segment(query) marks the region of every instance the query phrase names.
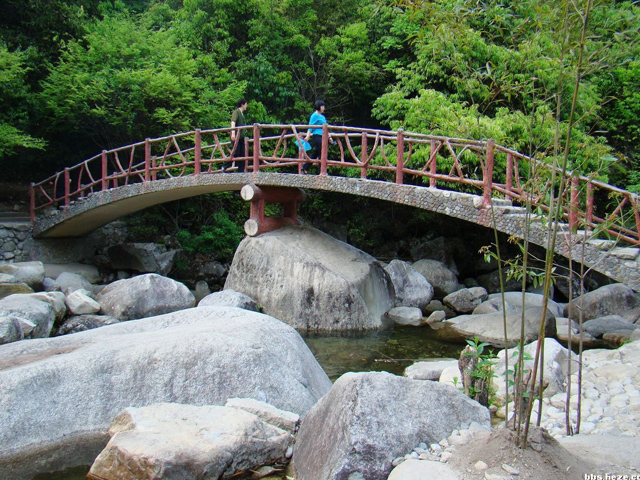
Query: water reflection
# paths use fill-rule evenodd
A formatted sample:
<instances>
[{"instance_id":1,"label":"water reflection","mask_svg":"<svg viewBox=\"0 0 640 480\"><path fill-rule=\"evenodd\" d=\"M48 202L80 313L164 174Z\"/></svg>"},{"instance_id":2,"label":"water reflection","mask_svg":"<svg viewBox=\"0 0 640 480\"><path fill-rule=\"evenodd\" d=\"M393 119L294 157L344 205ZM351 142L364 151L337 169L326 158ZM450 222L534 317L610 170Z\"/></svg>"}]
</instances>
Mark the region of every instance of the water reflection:
<instances>
[{"instance_id":1,"label":"water reflection","mask_svg":"<svg viewBox=\"0 0 640 480\"><path fill-rule=\"evenodd\" d=\"M381 332L372 332L356 336L352 335L338 336L334 335L306 336L305 341L329 377L334 381L343 374L350 371L358 372L369 371L385 371L396 374L401 375L406 367L419 360L442 358L459 358L463 345L451 344L435 339L431 330L425 327L397 327L392 330Z\"/></svg>"}]
</instances>

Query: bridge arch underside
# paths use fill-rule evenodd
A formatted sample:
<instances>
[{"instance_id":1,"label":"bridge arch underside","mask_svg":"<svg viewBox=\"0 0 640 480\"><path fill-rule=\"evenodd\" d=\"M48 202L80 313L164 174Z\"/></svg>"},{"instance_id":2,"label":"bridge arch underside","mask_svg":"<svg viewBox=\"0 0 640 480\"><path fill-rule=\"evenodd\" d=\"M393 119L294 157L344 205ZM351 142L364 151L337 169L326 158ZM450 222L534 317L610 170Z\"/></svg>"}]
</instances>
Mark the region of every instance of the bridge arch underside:
<instances>
[{"instance_id":1,"label":"bridge arch underside","mask_svg":"<svg viewBox=\"0 0 640 480\"><path fill-rule=\"evenodd\" d=\"M79 237L124 216L158 204L209 193L240 190L243 185L251 183L261 186L289 187L318 190L367 197L392 202L438 213L486 227L492 229L494 218L497 231L523 238L529 220L521 208L512 207L509 202L500 199L494 200L494 209L482 208L482 196L420 186L402 185L372 180L342 177L305 175L260 172L256 173L239 173L213 174L183 177L130 185L94 193L73 203L69 207L39 216L34 225L34 238ZM639 263L635 260L626 260L604 251L589 243L571 246L567 235L561 232L556 241L556 253L586 265L616 281L624 283L640 292ZM547 230L540 222L534 221L529 224L529 241L544 248L547 244Z\"/></svg>"}]
</instances>

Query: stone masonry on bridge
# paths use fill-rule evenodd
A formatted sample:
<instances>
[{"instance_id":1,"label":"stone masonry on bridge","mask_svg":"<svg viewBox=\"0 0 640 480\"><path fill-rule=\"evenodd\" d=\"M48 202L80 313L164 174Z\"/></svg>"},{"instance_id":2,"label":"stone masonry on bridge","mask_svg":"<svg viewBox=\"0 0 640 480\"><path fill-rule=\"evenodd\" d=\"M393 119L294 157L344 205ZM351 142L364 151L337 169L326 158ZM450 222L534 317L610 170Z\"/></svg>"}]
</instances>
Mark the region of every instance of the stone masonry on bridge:
<instances>
[{"instance_id":1,"label":"stone masonry on bridge","mask_svg":"<svg viewBox=\"0 0 640 480\"><path fill-rule=\"evenodd\" d=\"M403 185L372 180L321 175L316 176L275 173L244 173L191 176L130 185L94 193L73 203L67 209L53 210L39 217L34 226L34 235L41 238L82 236L99 227L130 213L164 202L210 193L239 190L248 183L260 186L285 187L326 191L373 198L410 206L449 216L489 228L493 226L493 216L498 231L522 238L529 227L529 241L546 248L548 231L540 221L530 221L523 208L513 207L509 201L493 199L494 211L483 206L482 196L421 186ZM617 248L610 243L599 241L588 241L584 247L584 264L619 282L625 283L635 290L640 291L640 265L637 260L640 251L636 248ZM559 234L556 244L556 253L582 263L583 248L581 243L575 244L572 249L565 234Z\"/></svg>"}]
</instances>

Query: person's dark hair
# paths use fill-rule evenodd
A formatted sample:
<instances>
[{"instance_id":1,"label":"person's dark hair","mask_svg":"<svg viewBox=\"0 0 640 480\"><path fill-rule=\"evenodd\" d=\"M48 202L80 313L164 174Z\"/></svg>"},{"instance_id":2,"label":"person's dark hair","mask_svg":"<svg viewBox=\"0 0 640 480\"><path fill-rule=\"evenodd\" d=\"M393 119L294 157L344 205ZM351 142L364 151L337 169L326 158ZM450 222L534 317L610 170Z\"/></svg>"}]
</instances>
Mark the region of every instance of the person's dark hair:
<instances>
[{"instance_id":1,"label":"person's dark hair","mask_svg":"<svg viewBox=\"0 0 640 480\"><path fill-rule=\"evenodd\" d=\"M325 102L322 100L317 100L314 105L314 110L319 111L323 105L324 106L325 106Z\"/></svg>"},{"instance_id":2,"label":"person's dark hair","mask_svg":"<svg viewBox=\"0 0 640 480\"><path fill-rule=\"evenodd\" d=\"M242 98L237 101L237 108L239 108L243 105L249 102L244 98Z\"/></svg>"}]
</instances>

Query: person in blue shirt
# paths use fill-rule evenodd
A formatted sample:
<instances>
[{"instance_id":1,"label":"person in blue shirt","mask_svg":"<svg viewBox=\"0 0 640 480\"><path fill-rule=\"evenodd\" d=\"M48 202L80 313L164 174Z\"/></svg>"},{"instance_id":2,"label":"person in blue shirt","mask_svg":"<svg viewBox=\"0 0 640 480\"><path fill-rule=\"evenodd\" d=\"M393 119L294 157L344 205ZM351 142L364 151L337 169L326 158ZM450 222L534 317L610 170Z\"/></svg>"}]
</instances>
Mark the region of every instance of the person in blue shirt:
<instances>
[{"instance_id":1,"label":"person in blue shirt","mask_svg":"<svg viewBox=\"0 0 640 480\"><path fill-rule=\"evenodd\" d=\"M324 115L325 107L325 102L322 100L317 100L314 105L314 111L311 116L309 121L309 125L317 125L320 127L309 129L305 138L305 141L309 141L311 148L309 152L309 159L317 159L321 157L322 143L322 125L327 124L328 123ZM309 168L313 163L308 162L303 165L302 170L303 174L308 173ZM333 139L329 137L329 142L334 143Z\"/></svg>"}]
</instances>

